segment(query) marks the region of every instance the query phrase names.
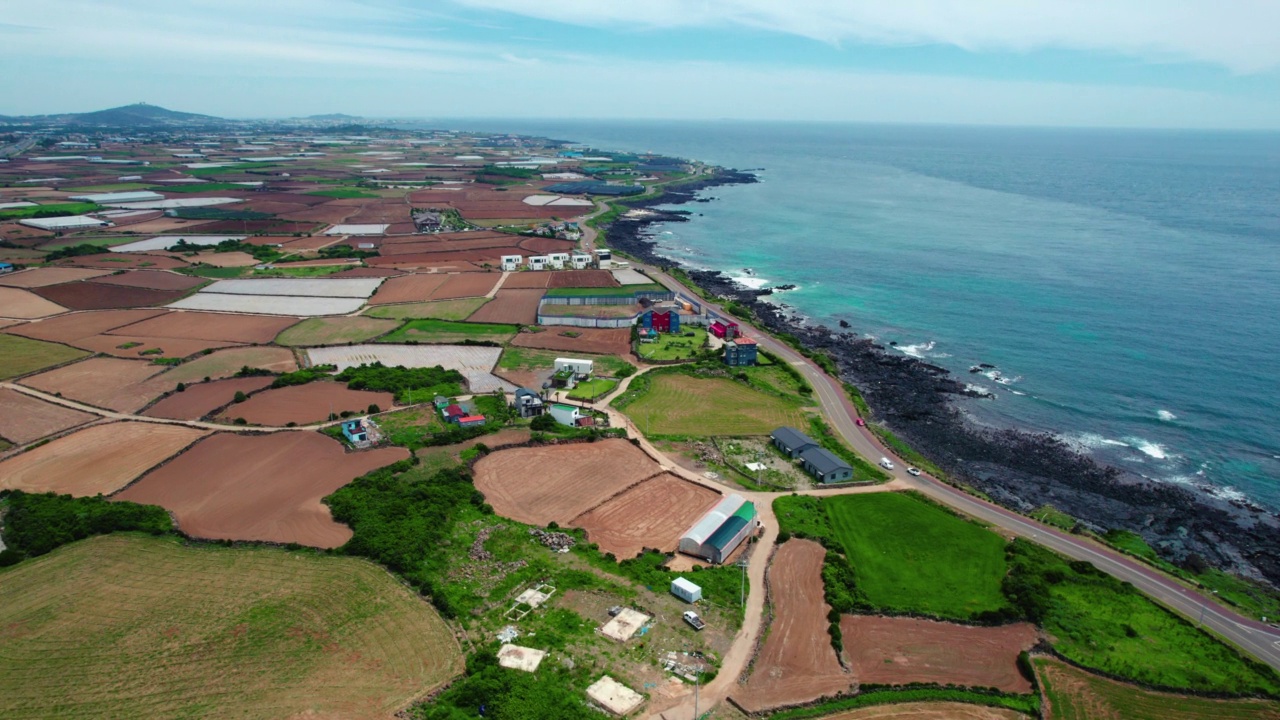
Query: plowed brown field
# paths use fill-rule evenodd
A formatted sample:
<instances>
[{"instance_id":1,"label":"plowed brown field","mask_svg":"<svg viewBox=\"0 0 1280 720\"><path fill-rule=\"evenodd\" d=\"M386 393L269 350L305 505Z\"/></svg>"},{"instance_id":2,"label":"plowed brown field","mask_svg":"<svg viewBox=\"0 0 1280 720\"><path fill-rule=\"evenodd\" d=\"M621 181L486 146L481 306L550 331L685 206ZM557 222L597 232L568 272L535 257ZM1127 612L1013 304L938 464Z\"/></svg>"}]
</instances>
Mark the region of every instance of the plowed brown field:
<instances>
[{"instance_id":1,"label":"plowed brown field","mask_svg":"<svg viewBox=\"0 0 1280 720\"><path fill-rule=\"evenodd\" d=\"M513 290L501 289L496 294L494 299L484 305L467 319L472 322L498 323L531 325L536 323L538 305L545 291L536 289L519 289Z\"/></svg>"},{"instance_id":2,"label":"plowed brown field","mask_svg":"<svg viewBox=\"0 0 1280 720\"><path fill-rule=\"evenodd\" d=\"M311 383L269 390L253 396L243 402L228 407L223 414L226 419L243 418L250 423L269 426L284 426L290 422L306 424L324 421L333 413L348 411L363 413L370 404L377 404L382 410L390 409L395 402L392 393L350 390L343 384L325 381L317 381Z\"/></svg>"},{"instance_id":3,"label":"plowed brown field","mask_svg":"<svg viewBox=\"0 0 1280 720\"><path fill-rule=\"evenodd\" d=\"M163 338L211 340L263 344L271 343L280 332L299 321L295 318L252 316L199 312L186 312L172 311L147 320L113 330L110 334Z\"/></svg>"},{"instance_id":4,"label":"plowed brown field","mask_svg":"<svg viewBox=\"0 0 1280 720\"><path fill-rule=\"evenodd\" d=\"M29 492L53 492L82 496L113 493L204 435L206 431L175 425L164 425L140 422L118 422L89 427L0 462L0 488L23 490Z\"/></svg>"},{"instance_id":5,"label":"plowed brown field","mask_svg":"<svg viewBox=\"0 0 1280 720\"><path fill-rule=\"evenodd\" d=\"M959 703L939 702L924 702L920 703L899 703L871 707L825 716L822 720L1025 720L1026 716L1012 710Z\"/></svg>"},{"instance_id":6,"label":"plowed brown field","mask_svg":"<svg viewBox=\"0 0 1280 720\"><path fill-rule=\"evenodd\" d=\"M205 279L183 275L171 272L138 270L99 278L93 281L97 283L163 290L188 290L207 282Z\"/></svg>"},{"instance_id":7,"label":"plowed brown field","mask_svg":"<svg viewBox=\"0 0 1280 720\"><path fill-rule=\"evenodd\" d=\"M18 319L29 319L42 318L66 312L66 308L28 290L18 288L0 287L0 317Z\"/></svg>"},{"instance_id":8,"label":"plowed brown field","mask_svg":"<svg viewBox=\"0 0 1280 720\"><path fill-rule=\"evenodd\" d=\"M74 344L77 340L101 334L110 330L164 314L164 310L117 310L109 311L78 313L44 320L9 329L11 333L37 339Z\"/></svg>"},{"instance_id":9,"label":"plowed brown field","mask_svg":"<svg viewBox=\"0 0 1280 720\"><path fill-rule=\"evenodd\" d=\"M73 427L95 420L97 416L46 402L6 388L0 388L0 437L15 443L24 444Z\"/></svg>"},{"instance_id":10,"label":"plowed brown field","mask_svg":"<svg viewBox=\"0 0 1280 720\"><path fill-rule=\"evenodd\" d=\"M860 683L887 684L929 683L998 688L1007 692L1028 693L1032 691L1031 683L1019 672L1016 662L1018 654L1034 645L1038 636L1035 627L1026 623L997 627L973 627L921 619L845 615L840 622L847 656Z\"/></svg>"},{"instance_id":11,"label":"plowed brown field","mask_svg":"<svg viewBox=\"0 0 1280 720\"><path fill-rule=\"evenodd\" d=\"M154 377L164 368L146 361L96 357L25 378L20 383L51 394L59 393L64 397L97 407L128 413L140 409L172 387L169 383Z\"/></svg>"},{"instance_id":12,"label":"plowed brown field","mask_svg":"<svg viewBox=\"0 0 1280 720\"><path fill-rule=\"evenodd\" d=\"M552 272L548 286L550 288L596 288L619 287L619 283L609 271L605 270L569 270Z\"/></svg>"},{"instance_id":13,"label":"plowed brown field","mask_svg":"<svg viewBox=\"0 0 1280 720\"><path fill-rule=\"evenodd\" d=\"M239 344L226 341L157 338L123 335L108 335L104 334L75 340L71 344L89 350L123 358L157 357L184 358L208 350L235 346Z\"/></svg>"},{"instance_id":14,"label":"plowed brown field","mask_svg":"<svg viewBox=\"0 0 1280 720\"><path fill-rule=\"evenodd\" d=\"M619 438L599 442L510 449L492 453L475 464L475 485L499 515L530 524L543 525L553 521L566 525L574 518L638 482L657 473L660 467L631 443Z\"/></svg>"},{"instance_id":15,"label":"plowed brown field","mask_svg":"<svg viewBox=\"0 0 1280 720\"><path fill-rule=\"evenodd\" d=\"M791 539L777 549L768 571L769 592L773 607L773 619L768 637L755 660L754 668L743 690L734 692L733 699L742 707L753 713L777 707L799 704L850 690L855 679L842 670L827 631L829 606L825 602L821 572L826 550L819 544L810 540Z\"/></svg>"},{"instance_id":16,"label":"plowed brown field","mask_svg":"<svg viewBox=\"0 0 1280 720\"><path fill-rule=\"evenodd\" d=\"M155 255L140 253L104 253L100 254L70 258L54 263L60 266L67 266L97 268L116 270L136 268L171 269L188 266L186 262L178 258L162 255Z\"/></svg>"},{"instance_id":17,"label":"plowed brown field","mask_svg":"<svg viewBox=\"0 0 1280 720\"><path fill-rule=\"evenodd\" d=\"M151 406L142 414L151 417L190 420L197 420L217 409L232 402L236 392L251 393L265 388L272 384L275 378L267 376L257 376L219 380L186 386L184 392L175 392Z\"/></svg>"},{"instance_id":18,"label":"plowed brown field","mask_svg":"<svg viewBox=\"0 0 1280 720\"><path fill-rule=\"evenodd\" d=\"M433 292L430 299L439 300L483 296L492 290L502 276L498 273L466 273L449 275L447 280Z\"/></svg>"},{"instance_id":19,"label":"plowed brown field","mask_svg":"<svg viewBox=\"0 0 1280 720\"><path fill-rule=\"evenodd\" d=\"M31 288L58 284L97 277L110 274L110 271L97 269L44 267L6 275L0 275L0 286Z\"/></svg>"},{"instance_id":20,"label":"plowed brown field","mask_svg":"<svg viewBox=\"0 0 1280 720\"><path fill-rule=\"evenodd\" d=\"M675 551L682 533L720 499L720 495L711 489L685 480L670 473L664 473L640 483L573 519L570 525L586 530L590 541L599 545L602 551L613 553L619 560L637 556L646 548L652 548L664 553Z\"/></svg>"},{"instance_id":21,"label":"plowed brown field","mask_svg":"<svg viewBox=\"0 0 1280 720\"><path fill-rule=\"evenodd\" d=\"M412 274L390 278L381 285L374 296L367 303L371 305L376 305L396 303L419 302L427 300L435 290L445 283L449 276L438 274Z\"/></svg>"},{"instance_id":22,"label":"plowed brown field","mask_svg":"<svg viewBox=\"0 0 1280 720\"><path fill-rule=\"evenodd\" d=\"M509 275L503 286L504 289L546 289L552 273L548 272L541 272L521 271Z\"/></svg>"},{"instance_id":23,"label":"plowed brown field","mask_svg":"<svg viewBox=\"0 0 1280 720\"><path fill-rule=\"evenodd\" d=\"M117 495L115 499L160 505L174 513L183 532L202 538L295 542L310 546L330 548L342 545L353 535L347 526L335 522L321 499L362 474L409 457L408 450L396 447L347 453L338 441L314 432L287 432L268 435L246 436L224 433L213 435Z\"/></svg>"},{"instance_id":24,"label":"plowed brown field","mask_svg":"<svg viewBox=\"0 0 1280 720\"><path fill-rule=\"evenodd\" d=\"M232 376L243 367L259 368L281 373L297 370L296 361L291 351L277 347L245 347L222 350L184 363L165 372L162 378L175 385L179 382L189 383L198 382L205 378L218 379Z\"/></svg>"},{"instance_id":25,"label":"plowed brown field","mask_svg":"<svg viewBox=\"0 0 1280 720\"><path fill-rule=\"evenodd\" d=\"M569 330L551 328L537 333L520 333L511 341L513 346L563 351L615 355L624 355L630 353L630 332L628 328L612 329L580 328ZM578 337L565 336L564 332L578 332Z\"/></svg>"},{"instance_id":26,"label":"plowed brown field","mask_svg":"<svg viewBox=\"0 0 1280 720\"><path fill-rule=\"evenodd\" d=\"M182 290L162 290L106 284L92 281L84 281L44 287L32 291L46 299L74 310L87 310L161 306L178 299L186 293Z\"/></svg>"}]
</instances>

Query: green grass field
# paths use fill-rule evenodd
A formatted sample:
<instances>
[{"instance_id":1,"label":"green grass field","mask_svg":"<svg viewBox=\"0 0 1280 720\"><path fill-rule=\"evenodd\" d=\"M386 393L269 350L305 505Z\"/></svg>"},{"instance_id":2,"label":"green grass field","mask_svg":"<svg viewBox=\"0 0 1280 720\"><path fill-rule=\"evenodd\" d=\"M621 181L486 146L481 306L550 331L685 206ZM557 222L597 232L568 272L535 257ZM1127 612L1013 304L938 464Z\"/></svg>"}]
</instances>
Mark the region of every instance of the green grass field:
<instances>
[{"instance_id":1,"label":"green grass field","mask_svg":"<svg viewBox=\"0 0 1280 720\"><path fill-rule=\"evenodd\" d=\"M214 279L226 279L237 278L249 275L253 269L252 267L228 267L196 266L188 268L182 268L181 271L192 276Z\"/></svg>"},{"instance_id":2,"label":"green grass field","mask_svg":"<svg viewBox=\"0 0 1280 720\"><path fill-rule=\"evenodd\" d=\"M277 344L292 347L345 344L351 342L363 342L392 331L400 324L396 321L358 316L352 317L327 317L310 318L284 330L275 340Z\"/></svg>"},{"instance_id":3,"label":"green grass field","mask_svg":"<svg viewBox=\"0 0 1280 720\"><path fill-rule=\"evenodd\" d=\"M92 353L60 344L0 333L0 379L6 379L28 374L45 368L88 356Z\"/></svg>"},{"instance_id":4,"label":"green grass field","mask_svg":"<svg viewBox=\"0 0 1280 720\"><path fill-rule=\"evenodd\" d=\"M47 204L30 207L16 208L5 210L0 210L0 220L26 219L36 217L41 213L55 212L67 215L77 215L101 209L99 205L92 203L83 203L74 202L70 203L59 203Z\"/></svg>"},{"instance_id":5,"label":"green grass field","mask_svg":"<svg viewBox=\"0 0 1280 720\"><path fill-rule=\"evenodd\" d=\"M376 194L353 188L334 188L330 189L309 192L305 194L316 196L345 199L372 199L380 197Z\"/></svg>"},{"instance_id":6,"label":"green grass field","mask_svg":"<svg viewBox=\"0 0 1280 720\"><path fill-rule=\"evenodd\" d=\"M632 285L617 287L575 288L554 288L547 290L546 297L620 297L631 296L638 292L670 292L664 286L654 283L641 285Z\"/></svg>"},{"instance_id":7,"label":"green grass field","mask_svg":"<svg viewBox=\"0 0 1280 720\"><path fill-rule=\"evenodd\" d=\"M353 265L291 265L286 263L273 265L270 269L253 269L252 277L323 277L350 269Z\"/></svg>"},{"instance_id":8,"label":"green grass field","mask_svg":"<svg viewBox=\"0 0 1280 720\"><path fill-rule=\"evenodd\" d=\"M600 378L593 378L593 379L579 383L573 390L568 393L568 398L591 401L595 398L604 396L614 389L619 384L615 380Z\"/></svg>"},{"instance_id":9,"label":"green grass field","mask_svg":"<svg viewBox=\"0 0 1280 720\"><path fill-rule=\"evenodd\" d=\"M456 322L436 319L419 319L408 321L402 326L382 339L385 343L401 343L412 341L423 343L451 343L465 340L503 342L510 340L517 333L517 326L510 325Z\"/></svg>"},{"instance_id":10,"label":"green grass field","mask_svg":"<svg viewBox=\"0 0 1280 720\"><path fill-rule=\"evenodd\" d=\"M704 350L708 333L704 328L686 328L678 334L663 333L653 342L641 342L638 346L638 354L642 359L664 361L693 359Z\"/></svg>"},{"instance_id":11,"label":"green grass field","mask_svg":"<svg viewBox=\"0 0 1280 720\"><path fill-rule=\"evenodd\" d=\"M0 628L4 628L0 667L0 715L9 719L59 717L387 717L462 670L460 648L438 613L381 568L364 561L276 549L184 545L180 540L111 534L81 541L0 571Z\"/></svg>"},{"instance_id":12,"label":"green grass field","mask_svg":"<svg viewBox=\"0 0 1280 720\"><path fill-rule=\"evenodd\" d=\"M553 368L555 359L564 356L564 353L515 347L505 348L497 366L501 370L539 370ZM593 361L595 375L614 376L626 372L634 372L634 365L617 356L594 355L574 353L575 357L580 356Z\"/></svg>"},{"instance_id":13,"label":"green grass field","mask_svg":"<svg viewBox=\"0 0 1280 720\"><path fill-rule=\"evenodd\" d=\"M191 193L225 191L244 191L252 187L233 183L207 182L205 183L166 184L163 190L170 193Z\"/></svg>"},{"instance_id":14,"label":"green grass field","mask_svg":"<svg viewBox=\"0 0 1280 720\"><path fill-rule=\"evenodd\" d=\"M833 532L856 571L858 588L872 605L894 612L915 612L947 618L968 619L984 611L998 610L1008 605L1000 586L1006 570L1003 538L930 503L898 492L827 497L822 501Z\"/></svg>"},{"instance_id":15,"label":"green grass field","mask_svg":"<svg viewBox=\"0 0 1280 720\"><path fill-rule=\"evenodd\" d=\"M624 411L645 435L673 435L693 437L766 435L782 425L804 426L808 423L800 402L763 393L748 386L725 378L699 378L680 373L650 373L633 380L624 403Z\"/></svg>"},{"instance_id":16,"label":"green grass field","mask_svg":"<svg viewBox=\"0 0 1280 720\"><path fill-rule=\"evenodd\" d=\"M1280 720L1280 702L1255 700L1223 700L1154 692L1089 674L1060 661L1041 657L1032 661L1037 675L1047 697L1051 710L1048 716L1056 720L1093 720L1097 718L1123 718L1127 720Z\"/></svg>"},{"instance_id":17,"label":"green grass field","mask_svg":"<svg viewBox=\"0 0 1280 720\"><path fill-rule=\"evenodd\" d=\"M399 319L436 319L458 321L465 320L489 300L485 298L466 298L462 299L392 305L370 307L364 314L369 317Z\"/></svg>"},{"instance_id":18,"label":"green grass field","mask_svg":"<svg viewBox=\"0 0 1280 720\"><path fill-rule=\"evenodd\" d=\"M86 193L102 193L132 191L145 190L154 187L154 184L127 182L84 187L68 188L59 188L63 192Z\"/></svg>"}]
</instances>

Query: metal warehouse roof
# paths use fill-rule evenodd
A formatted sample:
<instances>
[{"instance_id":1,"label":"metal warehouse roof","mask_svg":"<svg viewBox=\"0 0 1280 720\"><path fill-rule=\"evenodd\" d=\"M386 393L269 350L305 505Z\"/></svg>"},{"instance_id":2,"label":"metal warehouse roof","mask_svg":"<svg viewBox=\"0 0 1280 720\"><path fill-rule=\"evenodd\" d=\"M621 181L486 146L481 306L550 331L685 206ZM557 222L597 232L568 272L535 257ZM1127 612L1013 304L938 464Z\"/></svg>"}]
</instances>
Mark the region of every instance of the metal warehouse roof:
<instances>
[{"instance_id":1,"label":"metal warehouse roof","mask_svg":"<svg viewBox=\"0 0 1280 720\"><path fill-rule=\"evenodd\" d=\"M823 474L842 469L852 470L851 465L824 448L816 447L807 448L799 454L801 459L810 464L819 472Z\"/></svg>"},{"instance_id":2,"label":"metal warehouse roof","mask_svg":"<svg viewBox=\"0 0 1280 720\"><path fill-rule=\"evenodd\" d=\"M737 494L731 494L723 499L703 516L695 525L686 532L682 539L688 539L701 544L714 534L721 525L746 502L744 498Z\"/></svg>"},{"instance_id":3,"label":"metal warehouse roof","mask_svg":"<svg viewBox=\"0 0 1280 720\"><path fill-rule=\"evenodd\" d=\"M708 544L723 552L726 548L728 544L747 524L748 520L736 515L727 519L705 543Z\"/></svg>"},{"instance_id":4,"label":"metal warehouse roof","mask_svg":"<svg viewBox=\"0 0 1280 720\"><path fill-rule=\"evenodd\" d=\"M780 427L771 433L771 438L792 449L796 449L808 445L818 445L814 440L797 429L792 427Z\"/></svg>"},{"instance_id":5,"label":"metal warehouse roof","mask_svg":"<svg viewBox=\"0 0 1280 720\"><path fill-rule=\"evenodd\" d=\"M701 587L682 577L678 577L672 581L672 586L688 592L701 592Z\"/></svg>"}]
</instances>

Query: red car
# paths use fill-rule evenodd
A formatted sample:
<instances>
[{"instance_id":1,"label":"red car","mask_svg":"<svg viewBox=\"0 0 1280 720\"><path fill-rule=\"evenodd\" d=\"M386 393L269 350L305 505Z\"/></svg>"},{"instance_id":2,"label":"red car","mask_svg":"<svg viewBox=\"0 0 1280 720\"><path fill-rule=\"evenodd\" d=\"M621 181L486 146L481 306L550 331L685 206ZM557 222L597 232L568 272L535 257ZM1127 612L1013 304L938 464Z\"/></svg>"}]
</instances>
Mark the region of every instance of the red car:
<instances>
[{"instance_id":1,"label":"red car","mask_svg":"<svg viewBox=\"0 0 1280 720\"><path fill-rule=\"evenodd\" d=\"M860 417L856 419L856 424L860 427L865 427L865 420Z\"/></svg>"}]
</instances>

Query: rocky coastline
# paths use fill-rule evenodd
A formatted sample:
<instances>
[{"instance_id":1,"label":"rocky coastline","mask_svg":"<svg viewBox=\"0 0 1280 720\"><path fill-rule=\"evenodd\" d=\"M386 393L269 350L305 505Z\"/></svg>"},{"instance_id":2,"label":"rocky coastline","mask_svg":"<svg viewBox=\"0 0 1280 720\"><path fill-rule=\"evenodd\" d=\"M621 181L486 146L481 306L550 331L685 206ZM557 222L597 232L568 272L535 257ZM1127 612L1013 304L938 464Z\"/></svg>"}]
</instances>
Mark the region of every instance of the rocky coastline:
<instances>
[{"instance_id":1,"label":"rocky coastline","mask_svg":"<svg viewBox=\"0 0 1280 720\"><path fill-rule=\"evenodd\" d=\"M952 481L970 486L1010 509L1026 512L1047 504L1069 514L1091 531L1121 529L1139 533L1168 560L1192 566L1204 563L1266 581L1280 588L1280 517L1254 506L1225 500L1191 488L1155 482L1099 462L1074 450L1052 434L982 427L968 420L960 407L961 398L973 396L947 369L895 353L858 334L843 320L837 330L808 322L781 305L764 300L772 291L747 289L719 272L684 268L695 283L711 295L739 302L754 313L757 325L773 332L792 334L807 348L826 351L836 361L842 379L859 387L877 422L883 424L948 473ZM680 266L679 262L660 255L649 229L654 223L687 222L691 212L656 207L699 201L698 192L712 187L758 182L753 173L721 169L704 179L669 189L662 195L629 206L647 212L625 214L607 227L609 246L656 266Z\"/></svg>"}]
</instances>

